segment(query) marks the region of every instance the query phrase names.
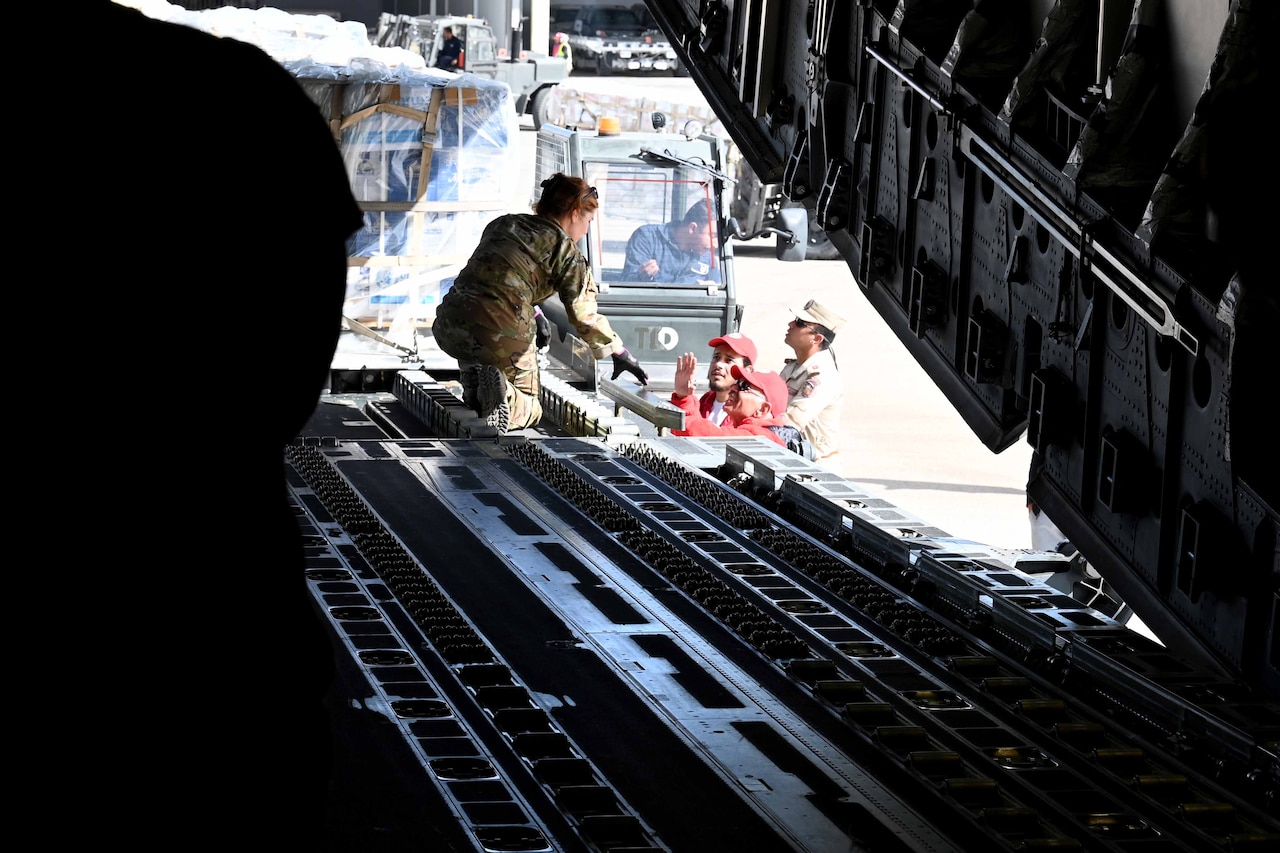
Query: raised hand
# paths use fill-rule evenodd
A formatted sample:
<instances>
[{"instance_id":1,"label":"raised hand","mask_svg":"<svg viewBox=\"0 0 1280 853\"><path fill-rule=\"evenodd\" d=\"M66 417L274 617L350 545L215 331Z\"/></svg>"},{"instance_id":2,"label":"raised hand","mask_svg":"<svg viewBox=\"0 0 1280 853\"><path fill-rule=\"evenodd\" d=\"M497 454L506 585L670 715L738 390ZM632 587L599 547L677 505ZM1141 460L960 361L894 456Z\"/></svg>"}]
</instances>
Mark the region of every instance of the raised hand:
<instances>
[{"instance_id":1,"label":"raised hand","mask_svg":"<svg viewBox=\"0 0 1280 853\"><path fill-rule=\"evenodd\" d=\"M693 394L695 390L694 377L697 367L697 359L693 353L685 353L677 356L674 384L674 391L677 396L687 396Z\"/></svg>"}]
</instances>

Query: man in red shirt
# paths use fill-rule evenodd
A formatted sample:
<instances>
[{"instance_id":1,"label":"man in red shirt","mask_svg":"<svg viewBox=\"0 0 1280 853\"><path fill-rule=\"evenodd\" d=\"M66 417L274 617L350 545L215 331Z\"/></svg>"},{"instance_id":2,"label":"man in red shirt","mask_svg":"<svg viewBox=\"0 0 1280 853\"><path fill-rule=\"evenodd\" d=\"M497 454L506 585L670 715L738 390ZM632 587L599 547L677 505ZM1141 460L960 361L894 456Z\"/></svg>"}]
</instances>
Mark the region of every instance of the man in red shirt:
<instances>
[{"instance_id":1,"label":"man in red shirt","mask_svg":"<svg viewBox=\"0 0 1280 853\"><path fill-rule=\"evenodd\" d=\"M712 339L708 344L713 350L707 373L709 390L701 395L698 408L701 415L717 426L725 422L728 416L724 406L736 381L731 374L731 368L736 366L747 372L751 371L757 358L757 350L753 341L742 333L734 332Z\"/></svg>"},{"instance_id":2,"label":"man in red shirt","mask_svg":"<svg viewBox=\"0 0 1280 853\"><path fill-rule=\"evenodd\" d=\"M703 436L764 436L785 447L785 442L771 427L783 425L778 416L785 412L787 399L786 383L777 373L766 371L745 371L737 365L731 367L730 372L734 385L728 390L724 408L728 418L720 425L714 424L701 413L698 399L693 396L693 376L697 366L696 357L689 352L678 357L672 403L686 413L685 429L672 431L676 435Z\"/></svg>"}]
</instances>

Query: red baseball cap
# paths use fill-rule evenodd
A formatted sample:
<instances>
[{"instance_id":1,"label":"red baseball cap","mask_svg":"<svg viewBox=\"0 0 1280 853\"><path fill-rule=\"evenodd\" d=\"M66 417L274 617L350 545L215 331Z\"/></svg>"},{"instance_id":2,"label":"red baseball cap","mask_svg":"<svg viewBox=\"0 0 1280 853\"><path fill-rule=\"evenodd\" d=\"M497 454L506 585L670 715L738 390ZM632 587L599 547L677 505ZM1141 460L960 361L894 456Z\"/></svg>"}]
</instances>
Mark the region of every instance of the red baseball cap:
<instances>
[{"instance_id":1,"label":"red baseball cap","mask_svg":"<svg viewBox=\"0 0 1280 853\"><path fill-rule=\"evenodd\" d=\"M733 332L713 339L707 344L713 348L719 345L724 345L737 354L747 358L753 366L757 360L757 348L750 338L738 332Z\"/></svg>"},{"instance_id":2,"label":"red baseball cap","mask_svg":"<svg viewBox=\"0 0 1280 853\"><path fill-rule=\"evenodd\" d=\"M744 371L735 364L731 369L731 374L735 380L743 380L763 392L771 408L771 415L776 418L784 414L787 408L789 393L785 380L776 372L766 371Z\"/></svg>"}]
</instances>

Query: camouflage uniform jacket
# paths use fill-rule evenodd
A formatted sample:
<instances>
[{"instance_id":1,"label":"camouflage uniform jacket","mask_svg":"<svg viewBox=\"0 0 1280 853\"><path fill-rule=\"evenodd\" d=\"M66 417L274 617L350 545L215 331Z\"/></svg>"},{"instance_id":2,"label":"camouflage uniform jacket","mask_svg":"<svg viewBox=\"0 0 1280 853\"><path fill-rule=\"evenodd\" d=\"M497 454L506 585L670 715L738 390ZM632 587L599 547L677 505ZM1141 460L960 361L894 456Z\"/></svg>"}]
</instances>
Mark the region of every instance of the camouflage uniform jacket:
<instances>
[{"instance_id":1,"label":"camouflage uniform jacket","mask_svg":"<svg viewBox=\"0 0 1280 853\"><path fill-rule=\"evenodd\" d=\"M524 341L532 348L535 335L534 310L539 303L557 294L566 309L567 318L600 359L624 347L606 318L597 311L598 288L585 258L565 231L554 220L535 214L507 214L494 219L485 229L478 246L444 297L437 313L437 336L457 337L461 326L482 328L491 334L485 337ZM466 355L450 352L456 359Z\"/></svg>"}]
</instances>

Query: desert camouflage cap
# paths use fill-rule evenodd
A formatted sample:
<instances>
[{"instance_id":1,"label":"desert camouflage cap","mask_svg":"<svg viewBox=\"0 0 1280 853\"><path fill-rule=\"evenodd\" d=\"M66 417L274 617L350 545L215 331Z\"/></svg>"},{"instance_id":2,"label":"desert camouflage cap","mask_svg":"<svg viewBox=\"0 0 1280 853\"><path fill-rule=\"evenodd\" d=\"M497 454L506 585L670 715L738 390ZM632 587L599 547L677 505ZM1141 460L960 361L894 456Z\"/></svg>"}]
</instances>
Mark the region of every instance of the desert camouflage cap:
<instances>
[{"instance_id":1,"label":"desert camouflage cap","mask_svg":"<svg viewBox=\"0 0 1280 853\"><path fill-rule=\"evenodd\" d=\"M801 309L790 309L790 312L800 319L823 326L830 330L833 334L839 331L845 320L839 315L815 300L808 300Z\"/></svg>"}]
</instances>

